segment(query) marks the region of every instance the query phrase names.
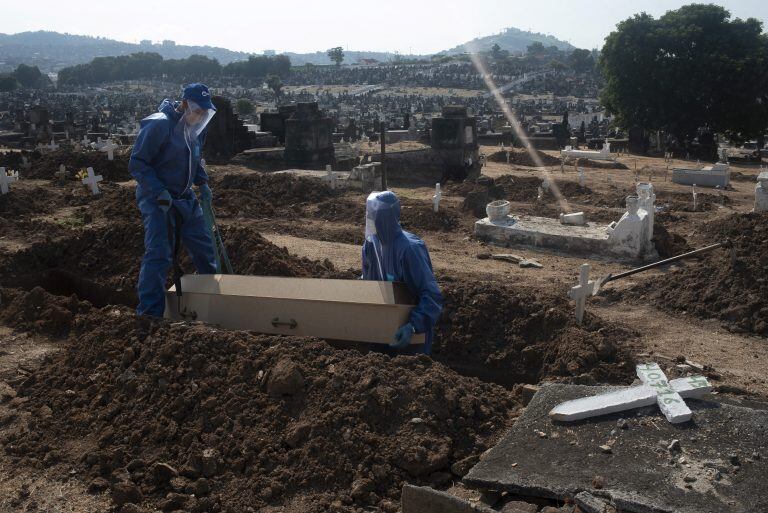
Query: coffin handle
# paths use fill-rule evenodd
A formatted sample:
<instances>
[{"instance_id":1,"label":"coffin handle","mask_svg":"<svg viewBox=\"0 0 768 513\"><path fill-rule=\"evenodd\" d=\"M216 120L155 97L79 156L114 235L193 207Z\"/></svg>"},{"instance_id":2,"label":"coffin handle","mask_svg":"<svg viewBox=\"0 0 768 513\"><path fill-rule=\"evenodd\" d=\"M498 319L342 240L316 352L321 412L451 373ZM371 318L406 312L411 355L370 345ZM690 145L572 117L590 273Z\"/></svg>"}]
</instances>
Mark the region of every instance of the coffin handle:
<instances>
[{"instance_id":1,"label":"coffin handle","mask_svg":"<svg viewBox=\"0 0 768 513\"><path fill-rule=\"evenodd\" d=\"M271 323L273 327L283 326L287 326L290 329L295 329L297 326L297 321L294 319L290 319L290 321L280 321L280 317L276 317L272 319Z\"/></svg>"}]
</instances>

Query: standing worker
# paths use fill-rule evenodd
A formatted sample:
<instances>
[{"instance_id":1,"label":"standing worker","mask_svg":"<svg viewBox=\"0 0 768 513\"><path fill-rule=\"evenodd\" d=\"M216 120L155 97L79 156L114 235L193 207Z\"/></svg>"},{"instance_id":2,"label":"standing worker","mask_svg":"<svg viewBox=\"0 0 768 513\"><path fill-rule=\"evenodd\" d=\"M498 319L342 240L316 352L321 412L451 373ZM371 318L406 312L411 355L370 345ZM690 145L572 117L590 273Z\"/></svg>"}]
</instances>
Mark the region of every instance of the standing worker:
<instances>
[{"instance_id":1,"label":"standing worker","mask_svg":"<svg viewBox=\"0 0 768 513\"><path fill-rule=\"evenodd\" d=\"M165 308L165 286L168 272L180 239L190 254L199 274L212 274L216 272L214 245L206 225L200 204L192 189L193 184L197 186L201 201L210 201L212 193L208 185L208 176L201 161L201 149L204 143L207 125L215 113L208 86L196 83L184 87L181 103L165 99L161 104L158 112L143 119L129 162L129 172L137 180L136 197L144 227L145 252L142 260L138 284L138 315L163 316Z\"/></svg>"},{"instance_id":2,"label":"standing worker","mask_svg":"<svg viewBox=\"0 0 768 513\"><path fill-rule=\"evenodd\" d=\"M436 281L428 251L423 241L413 234L403 230L400 225L400 202L392 191L370 193L366 203L366 235L362 250L363 280L398 281L405 283L413 297L417 298L417 305L411 310L408 322L397 330L389 347L397 354L431 353L433 329L439 318L442 308L443 298ZM411 340L414 333L425 333L425 344L411 346Z\"/></svg>"}]
</instances>

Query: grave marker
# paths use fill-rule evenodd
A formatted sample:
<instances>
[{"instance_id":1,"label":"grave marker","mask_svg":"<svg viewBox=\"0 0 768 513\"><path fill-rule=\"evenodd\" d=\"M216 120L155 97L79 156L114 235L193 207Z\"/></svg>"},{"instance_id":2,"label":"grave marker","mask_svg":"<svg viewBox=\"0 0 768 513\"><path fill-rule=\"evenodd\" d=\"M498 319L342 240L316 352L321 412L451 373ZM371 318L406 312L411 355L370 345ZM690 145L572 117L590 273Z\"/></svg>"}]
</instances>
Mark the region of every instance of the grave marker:
<instances>
[{"instance_id":1,"label":"grave marker","mask_svg":"<svg viewBox=\"0 0 768 513\"><path fill-rule=\"evenodd\" d=\"M432 198L433 204L433 210L437 213L439 209L439 203L441 199L442 196L440 183L436 183L435 192L435 193Z\"/></svg>"},{"instance_id":2,"label":"grave marker","mask_svg":"<svg viewBox=\"0 0 768 513\"><path fill-rule=\"evenodd\" d=\"M118 146L114 144L114 143L110 140L102 146L101 150L106 152L108 157L109 162L114 160L114 150L118 148Z\"/></svg>"},{"instance_id":3,"label":"grave marker","mask_svg":"<svg viewBox=\"0 0 768 513\"><path fill-rule=\"evenodd\" d=\"M88 167L87 170L88 176L82 179L82 183L90 188L93 195L99 195L101 192L98 186L98 182L104 181L102 175L94 175L94 171L92 167Z\"/></svg>"},{"instance_id":4,"label":"grave marker","mask_svg":"<svg viewBox=\"0 0 768 513\"><path fill-rule=\"evenodd\" d=\"M569 298L574 299L576 303L576 317L579 324L582 324L586 302L586 298L593 295L594 286L595 282L589 280L589 276L591 265L584 263L580 269L580 276L578 285L570 289L568 294Z\"/></svg>"},{"instance_id":5,"label":"grave marker","mask_svg":"<svg viewBox=\"0 0 768 513\"><path fill-rule=\"evenodd\" d=\"M58 179L59 183L63 184L67 178L67 174L68 174L64 165L64 164L59 165L59 169L55 174L56 178Z\"/></svg>"},{"instance_id":6,"label":"grave marker","mask_svg":"<svg viewBox=\"0 0 768 513\"><path fill-rule=\"evenodd\" d=\"M17 181L19 177L17 172L10 172L10 174L6 173L6 169L4 167L0 167L0 194L4 195L8 193L9 189L10 183Z\"/></svg>"},{"instance_id":7,"label":"grave marker","mask_svg":"<svg viewBox=\"0 0 768 513\"><path fill-rule=\"evenodd\" d=\"M667 419L672 423L679 423L690 420L692 413L685 403L683 398L698 398L711 391L712 387L704 376L694 376L667 381L664 374L656 363L636 365L636 371L643 384L604 394L564 402L558 405L549 412L549 416L552 420L563 421L573 421L652 405L657 403Z\"/></svg>"}]
</instances>

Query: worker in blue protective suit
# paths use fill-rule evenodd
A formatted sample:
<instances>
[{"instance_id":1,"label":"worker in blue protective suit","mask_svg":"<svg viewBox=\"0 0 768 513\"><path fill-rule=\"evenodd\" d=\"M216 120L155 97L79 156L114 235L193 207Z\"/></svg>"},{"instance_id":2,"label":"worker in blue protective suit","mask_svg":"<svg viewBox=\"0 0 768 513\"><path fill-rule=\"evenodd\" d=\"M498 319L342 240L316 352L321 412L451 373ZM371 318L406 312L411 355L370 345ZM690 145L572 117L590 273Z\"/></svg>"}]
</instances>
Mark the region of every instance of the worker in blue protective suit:
<instances>
[{"instance_id":1,"label":"worker in blue protective suit","mask_svg":"<svg viewBox=\"0 0 768 513\"><path fill-rule=\"evenodd\" d=\"M389 347L395 354L431 353L433 329L439 318L442 308L443 298L436 281L428 251L423 241L413 234L403 230L400 225L400 202L392 191L370 193L366 203L366 235L362 250L363 280L398 281L405 283L413 297L417 299L417 305L411 310L408 322L397 330ZM425 333L425 345L411 345L411 340L414 333Z\"/></svg>"},{"instance_id":2,"label":"worker in blue protective suit","mask_svg":"<svg viewBox=\"0 0 768 513\"><path fill-rule=\"evenodd\" d=\"M212 274L216 272L214 245L206 225L200 204L192 189L193 184L197 186L201 200L210 201L212 193L207 183L208 179L201 156L207 125L215 113L209 89L204 84L190 84L184 88L181 103L167 99L162 102L158 112L143 119L129 162L129 172L137 180L136 197L144 227L145 252L142 260L138 284L139 303L136 314L162 317L165 307L165 287L168 271L172 263L177 236L190 254L199 274Z\"/></svg>"}]
</instances>

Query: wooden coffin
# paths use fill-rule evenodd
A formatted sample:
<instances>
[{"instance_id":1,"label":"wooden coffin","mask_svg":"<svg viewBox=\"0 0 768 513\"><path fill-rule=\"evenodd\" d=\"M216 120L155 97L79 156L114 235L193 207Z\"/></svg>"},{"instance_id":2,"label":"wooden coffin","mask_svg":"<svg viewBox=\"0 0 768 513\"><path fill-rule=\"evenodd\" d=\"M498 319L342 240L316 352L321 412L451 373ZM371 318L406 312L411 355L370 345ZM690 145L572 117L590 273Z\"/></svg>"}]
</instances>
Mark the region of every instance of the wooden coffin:
<instances>
[{"instance_id":1,"label":"wooden coffin","mask_svg":"<svg viewBox=\"0 0 768 513\"><path fill-rule=\"evenodd\" d=\"M226 275L184 275L181 280L182 296L179 306L174 286L167 291L165 317L174 320L195 320L217 325L229 329L248 330L262 333L298 336L310 336L327 339L384 344L392 343L396 329L408 322L409 314L415 303L404 283L368 281ZM414 334L412 344L424 343L424 334Z\"/></svg>"}]
</instances>

